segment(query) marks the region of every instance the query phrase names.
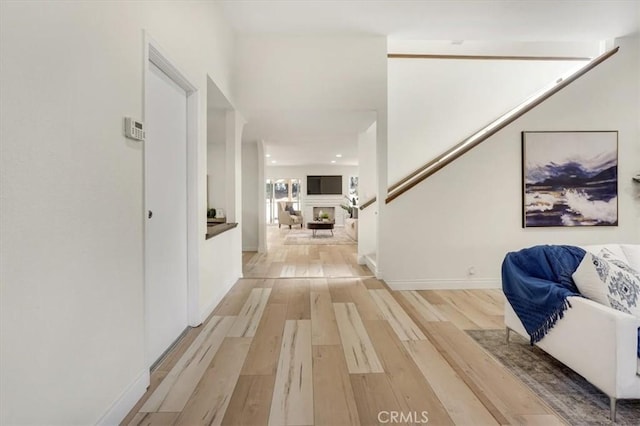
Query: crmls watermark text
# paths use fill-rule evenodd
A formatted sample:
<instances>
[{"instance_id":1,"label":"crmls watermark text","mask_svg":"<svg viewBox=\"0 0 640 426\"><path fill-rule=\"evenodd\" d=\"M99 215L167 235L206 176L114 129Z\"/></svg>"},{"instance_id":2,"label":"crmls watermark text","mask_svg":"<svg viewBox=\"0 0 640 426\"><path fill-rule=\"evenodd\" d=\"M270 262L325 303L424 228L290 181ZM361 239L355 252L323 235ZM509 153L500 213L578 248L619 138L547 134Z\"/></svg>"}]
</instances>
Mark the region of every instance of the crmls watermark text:
<instances>
[{"instance_id":1,"label":"crmls watermark text","mask_svg":"<svg viewBox=\"0 0 640 426\"><path fill-rule=\"evenodd\" d=\"M428 415L427 411L416 412L418 411L409 412L390 411L379 411L377 417L378 421L382 424L405 423L421 423L425 424L429 422Z\"/></svg>"}]
</instances>

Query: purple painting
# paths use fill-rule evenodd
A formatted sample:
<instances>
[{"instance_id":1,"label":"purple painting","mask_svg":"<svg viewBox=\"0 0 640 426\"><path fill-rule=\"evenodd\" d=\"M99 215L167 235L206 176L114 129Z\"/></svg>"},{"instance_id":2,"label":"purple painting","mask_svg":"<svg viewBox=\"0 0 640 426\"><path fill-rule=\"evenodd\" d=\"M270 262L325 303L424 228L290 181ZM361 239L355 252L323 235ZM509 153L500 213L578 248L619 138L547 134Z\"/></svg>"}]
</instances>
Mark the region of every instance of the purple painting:
<instances>
[{"instance_id":1,"label":"purple painting","mask_svg":"<svg viewBox=\"0 0 640 426\"><path fill-rule=\"evenodd\" d=\"M523 227L588 226L618 226L617 143L618 131L564 131L562 132L522 132L523 174Z\"/></svg>"}]
</instances>

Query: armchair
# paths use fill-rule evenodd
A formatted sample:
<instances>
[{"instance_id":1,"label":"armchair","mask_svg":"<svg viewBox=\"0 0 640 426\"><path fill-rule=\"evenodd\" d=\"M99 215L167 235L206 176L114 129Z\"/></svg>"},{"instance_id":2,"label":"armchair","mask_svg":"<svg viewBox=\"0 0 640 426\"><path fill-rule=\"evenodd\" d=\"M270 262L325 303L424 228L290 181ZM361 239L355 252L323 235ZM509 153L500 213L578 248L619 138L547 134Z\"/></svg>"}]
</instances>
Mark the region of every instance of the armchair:
<instances>
[{"instance_id":1,"label":"armchair","mask_svg":"<svg viewBox=\"0 0 640 426\"><path fill-rule=\"evenodd\" d=\"M289 225L290 230L293 225L300 225L302 229L304 225L302 214L302 212L297 210L293 210L293 203L288 201L278 201L278 217L279 229L282 224Z\"/></svg>"}]
</instances>

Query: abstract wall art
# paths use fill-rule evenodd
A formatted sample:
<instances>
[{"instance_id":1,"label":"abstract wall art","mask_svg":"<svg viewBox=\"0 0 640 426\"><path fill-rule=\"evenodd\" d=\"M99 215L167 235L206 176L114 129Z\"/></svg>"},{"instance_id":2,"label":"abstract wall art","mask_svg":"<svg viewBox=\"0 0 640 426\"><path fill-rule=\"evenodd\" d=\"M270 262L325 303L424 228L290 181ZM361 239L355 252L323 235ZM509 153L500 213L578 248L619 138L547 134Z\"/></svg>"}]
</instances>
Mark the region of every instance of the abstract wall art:
<instances>
[{"instance_id":1,"label":"abstract wall art","mask_svg":"<svg viewBox=\"0 0 640 426\"><path fill-rule=\"evenodd\" d=\"M523 201L523 227L618 226L618 131L524 131L522 135L522 179Z\"/></svg>"}]
</instances>

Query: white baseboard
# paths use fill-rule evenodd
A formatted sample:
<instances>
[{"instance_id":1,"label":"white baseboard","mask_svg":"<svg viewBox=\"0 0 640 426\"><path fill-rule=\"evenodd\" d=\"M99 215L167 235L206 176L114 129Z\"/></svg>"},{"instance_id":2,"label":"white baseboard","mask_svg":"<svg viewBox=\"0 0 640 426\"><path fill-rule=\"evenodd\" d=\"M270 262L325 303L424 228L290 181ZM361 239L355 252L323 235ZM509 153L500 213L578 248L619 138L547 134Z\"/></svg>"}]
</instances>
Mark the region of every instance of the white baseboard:
<instances>
[{"instance_id":1,"label":"white baseboard","mask_svg":"<svg viewBox=\"0 0 640 426\"><path fill-rule=\"evenodd\" d=\"M97 425L104 426L112 426L119 425L139 400L146 391L150 383L150 374L149 370L145 368L129 386L124 391L101 418L97 423Z\"/></svg>"},{"instance_id":2,"label":"white baseboard","mask_svg":"<svg viewBox=\"0 0 640 426\"><path fill-rule=\"evenodd\" d=\"M242 250L244 252L258 252L258 247L256 246L250 246L248 247L243 247Z\"/></svg>"},{"instance_id":3,"label":"white baseboard","mask_svg":"<svg viewBox=\"0 0 640 426\"><path fill-rule=\"evenodd\" d=\"M501 288L501 281L498 279L475 279L471 280L443 279L421 279L416 280L384 280L391 289L403 291L408 290L438 290L471 289L484 289Z\"/></svg>"},{"instance_id":4,"label":"white baseboard","mask_svg":"<svg viewBox=\"0 0 640 426\"><path fill-rule=\"evenodd\" d=\"M377 278L378 276L378 272L377 265L376 261L369 256L364 256L364 260L366 265L372 272Z\"/></svg>"}]
</instances>

